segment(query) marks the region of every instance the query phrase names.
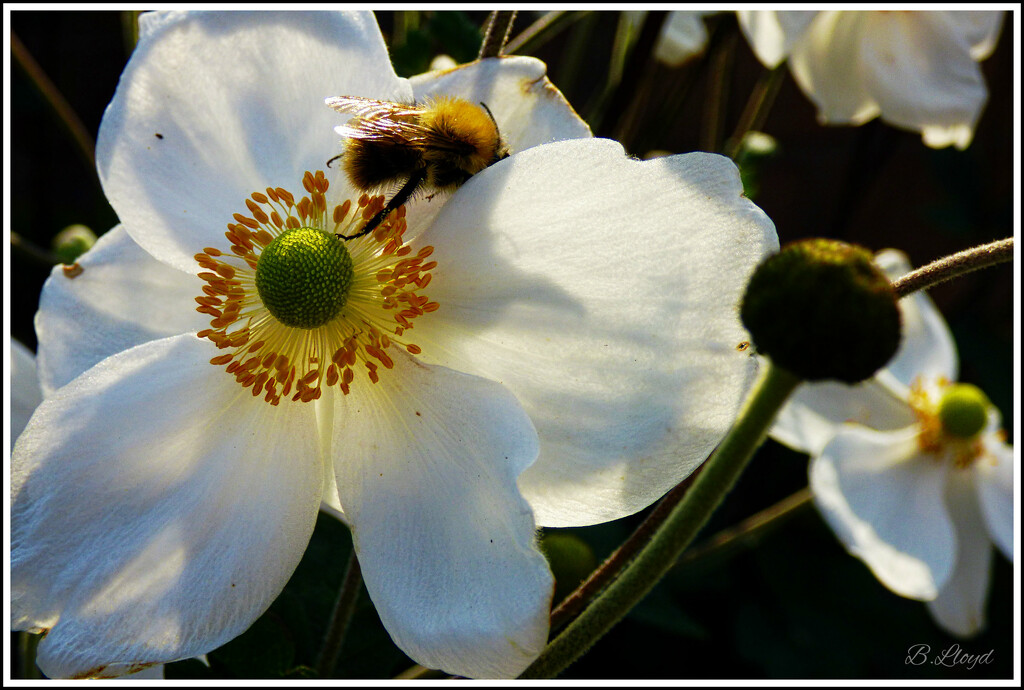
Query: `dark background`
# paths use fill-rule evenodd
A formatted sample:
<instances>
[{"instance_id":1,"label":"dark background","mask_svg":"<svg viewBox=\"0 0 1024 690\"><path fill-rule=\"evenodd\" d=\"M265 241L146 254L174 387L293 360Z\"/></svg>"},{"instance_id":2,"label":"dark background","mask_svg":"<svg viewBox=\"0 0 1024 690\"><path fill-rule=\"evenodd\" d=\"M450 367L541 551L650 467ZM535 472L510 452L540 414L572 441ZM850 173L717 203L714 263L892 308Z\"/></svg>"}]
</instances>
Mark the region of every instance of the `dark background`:
<instances>
[{"instance_id":1,"label":"dark background","mask_svg":"<svg viewBox=\"0 0 1024 690\"><path fill-rule=\"evenodd\" d=\"M934 626L923 604L891 595L860 562L847 555L814 511L806 508L785 524L728 555L680 566L633 612L562 678L881 678L966 680L1012 677L1014 602L1011 565L996 555L985 634L959 641ZM918 134L894 129L877 120L860 127L819 127L813 107L788 74L762 130L778 139L778 153L759 168L754 199L775 222L781 241L828 235L872 248L900 247L916 266L973 245L1013 235L1014 153L1020 145L1013 127L1013 28L1008 16L995 54L982 64L991 96L968 150L925 148ZM637 157L656 151L721 150L763 68L750 51L730 13L708 18L711 39L705 54L676 69L638 58L636 78L602 96L619 12L587 13L531 53L549 64L549 77L600 136L616 136ZM100 234L117 223L96 177L44 99L16 64L11 71L11 231L44 251L62 227L81 222ZM345 527L322 515L305 558L281 597L247 633L210 655L209 670L192 660L168 666L167 677L309 677L350 543ZM93 140L131 49L130 15L117 12L13 12L11 28L77 113ZM930 293L953 329L961 354L961 380L979 385L1008 420L1013 420L1013 269L1006 263L936 287ZM462 62L475 57L486 12L377 13L400 75L424 72L432 56L444 51ZM806 486L806 457L768 442L705 531L706 538ZM389 678L412 664L389 640L364 592L337 671L341 678ZM12 247L11 334L34 349L32 320L49 265L26 250ZM969 669L906 665L910 646L928 643L934 654L957 643L971 654L993 651L990 664ZM601 559L629 534L642 516L569 532L584 539ZM514 37L540 14L521 12L511 32ZM718 116L708 115L710 102L721 103ZM639 42L638 55L649 53L650 42ZM725 85L717 101L712 85ZM616 105L625 105L625 118L616 115Z\"/></svg>"}]
</instances>

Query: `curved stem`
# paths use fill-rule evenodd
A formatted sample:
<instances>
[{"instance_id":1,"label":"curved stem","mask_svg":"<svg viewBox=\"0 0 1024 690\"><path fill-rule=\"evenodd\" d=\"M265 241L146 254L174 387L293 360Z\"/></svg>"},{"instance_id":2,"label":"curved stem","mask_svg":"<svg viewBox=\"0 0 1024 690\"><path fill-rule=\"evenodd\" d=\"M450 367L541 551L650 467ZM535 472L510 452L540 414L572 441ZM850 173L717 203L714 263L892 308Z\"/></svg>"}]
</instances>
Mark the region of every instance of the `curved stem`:
<instances>
[{"instance_id":1,"label":"curved stem","mask_svg":"<svg viewBox=\"0 0 1024 690\"><path fill-rule=\"evenodd\" d=\"M891 282L898 297L903 297L919 290L930 288L940 283L979 269L1013 260L1014 241L1013 237L968 249L943 258L919 268Z\"/></svg>"},{"instance_id":2,"label":"curved stem","mask_svg":"<svg viewBox=\"0 0 1024 690\"><path fill-rule=\"evenodd\" d=\"M538 658L523 674L521 678L550 678L555 676L585 652L651 590L671 567L733 486L756 449L761 444L777 412L800 381L795 375L770 363L766 374L759 382L731 430L710 458L686 495L635 558L590 606L545 648Z\"/></svg>"},{"instance_id":3,"label":"curved stem","mask_svg":"<svg viewBox=\"0 0 1024 690\"><path fill-rule=\"evenodd\" d=\"M361 571L353 546L343 579L317 662L316 669L321 678L332 677L335 669L362 584Z\"/></svg>"},{"instance_id":4,"label":"curved stem","mask_svg":"<svg viewBox=\"0 0 1024 690\"><path fill-rule=\"evenodd\" d=\"M32 83L55 112L58 118L76 143L78 151L82 156L97 182L94 144L91 136L71 106L35 60L13 30L10 35L11 51L16 62L24 71Z\"/></svg>"}]
</instances>

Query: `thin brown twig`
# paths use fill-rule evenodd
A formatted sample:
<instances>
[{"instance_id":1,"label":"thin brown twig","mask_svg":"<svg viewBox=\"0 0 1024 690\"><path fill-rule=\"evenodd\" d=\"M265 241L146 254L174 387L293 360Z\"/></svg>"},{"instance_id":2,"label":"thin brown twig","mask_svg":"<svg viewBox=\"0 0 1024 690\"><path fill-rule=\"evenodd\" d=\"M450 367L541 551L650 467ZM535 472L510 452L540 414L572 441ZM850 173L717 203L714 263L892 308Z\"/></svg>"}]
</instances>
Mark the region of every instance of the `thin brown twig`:
<instances>
[{"instance_id":1,"label":"thin brown twig","mask_svg":"<svg viewBox=\"0 0 1024 690\"><path fill-rule=\"evenodd\" d=\"M563 625L586 605L625 565L646 542L650 536L679 502L695 479L700 470L698 469L663 497L661 500L629 537L583 582L572 592L563 599L551 613L551 625L552 631Z\"/></svg>"},{"instance_id":2,"label":"thin brown twig","mask_svg":"<svg viewBox=\"0 0 1024 690\"><path fill-rule=\"evenodd\" d=\"M503 54L517 54L528 55L561 31L574 23L584 16L586 12L551 11L546 13L508 42L503 50Z\"/></svg>"},{"instance_id":3,"label":"thin brown twig","mask_svg":"<svg viewBox=\"0 0 1024 690\"><path fill-rule=\"evenodd\" d=\"M893 287L898 297L904 297L916 291L930 288L940 283L979 269L1013 260L1014 246L1013 237L974 247L940 259L915 270L892 282Z\"/></svg>"},{"instance_id":4,"label":"thin brown twig","mask_svg":"<svg viewBox=\"0 0 1024 690\"><path fill-rule=\"evenodd\" d=\"M35 60L13 30L10 32L11 50L15 60L21 67L42 96L50 105L75 142L80 153L95 177L96 173L95 162L95 150L92 137L73 109L58 89Z\"/></svg>"},{"instance_id":5,"label":"thin brown twig","mask_svg":"<svg viewBox=\"0 0 1024 690\"><path fill-rule=\"evenodd\" d=\"M321 678L332 678L362 585L361 570L353 546L327 631L317 662L317 671Z\"/></svg>"}]
</instances>

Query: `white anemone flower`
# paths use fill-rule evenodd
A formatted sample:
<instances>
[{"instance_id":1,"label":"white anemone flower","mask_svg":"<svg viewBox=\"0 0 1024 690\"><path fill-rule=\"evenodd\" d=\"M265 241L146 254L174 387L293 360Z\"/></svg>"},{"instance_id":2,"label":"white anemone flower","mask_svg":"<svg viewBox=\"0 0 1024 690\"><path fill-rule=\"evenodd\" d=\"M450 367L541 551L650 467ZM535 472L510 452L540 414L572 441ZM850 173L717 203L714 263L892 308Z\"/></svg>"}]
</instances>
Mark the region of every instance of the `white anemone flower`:
<instances>
[{"instance_id":1,"label":"white anemone flower","mask_svg":"<svg viewBox=\"0 0 1024 690\"><path fill-rule=\"evenodd\" d=\"M12 628L48 632L37 649L40 668L53 677L113 676L210 651L243 632L276 598L305 550L321 503L348 523L368 592L395 643L420 664L475 678L517 676L546 642L553 579L535 541L535 525L582 525L621 517L647 506L699 465L726 432L757 369L736 311L743 286L756 263L779 244L770 220L744 197L735 166L719 155L693 154L645 162L629 159L617 143L594 138L531 58L495 59L406 80L395 76L379 31L370 13L198 13L143 14L140 41L101 124L96 157L104 189L121 221L69 270L55 269L44 289L36 322L43 400L15 447L12 460ZM340 148L326 96L354 95L409 103L441 92L488 104L513 154L473 177L452 196L416 199L367 236L342 244L333 233L352 234L380 199L361 198L327 162ZM265 256L287 256L297 246L299 270L284 281L255 269ZM299 323L292 301L321 311Z\"/></svg>"},{"instance_id":2,"label":"white anemone flower","mask_svg":"<svg viewBox=\"0 0 1024 690\"><path fill-rule=\"evenodd\" d=\"M936 623L953 634L967 637L983 629L993 543L1012 561L1013 555L1013 449L1005 443L998 412L981 394L977 433L965 438L945 429L940 412L944 397L954 390L958 367L955 345L945 321L926 294L919 292L900 301L904 331L901 346L893 360L872 379L852 387L830 381L802 385L780 414L770 433L779 442L810 454L809 479L815 505L849 552L866 563L878 580L897 595L925 601ZM908 258L893 249L878 254L876 261L891 279L909 272Z\"/></svg>"},{"instance_id":3,"label":"white anemone flower","mask_svg":"<svg viewBox=\"0 0 1024 690\"><path fill-rule=\"evenodd\" d=\"M757 57L772 69L788 58L789 68L801 89L817 107L819 120L823 123L860 125L879 116L888 124L921 133L925 144L936 149L952 145L962 150L969 145L988 94L979 62L992 55L1003 20L1003 11L830 11L738 11L741 27Z\"/></svg>"}]
</instances>

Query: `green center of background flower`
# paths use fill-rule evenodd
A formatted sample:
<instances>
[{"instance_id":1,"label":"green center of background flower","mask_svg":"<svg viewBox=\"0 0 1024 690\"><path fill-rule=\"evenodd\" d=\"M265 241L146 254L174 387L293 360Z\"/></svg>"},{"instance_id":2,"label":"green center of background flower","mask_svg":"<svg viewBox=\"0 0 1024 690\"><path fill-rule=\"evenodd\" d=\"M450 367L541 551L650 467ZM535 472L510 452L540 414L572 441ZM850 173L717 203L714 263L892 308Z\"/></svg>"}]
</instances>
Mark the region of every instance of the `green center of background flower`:
<instances>
[{"instance_id":1,"label":"green center of background flower","mask_svg":"<svg viewBox=\"0 0 1024 690\"><path fill-rule=\"evenodd\" d=\"M345 305L353 279L352 260L344 244L333 234L309 227L286 230L272 241L263 251L257 264L255 282L260 297L268 311L284 325L297 328L311 329L319 327L333 319Z\"/></svg>"},{"instance_id":2,"label":"green center of background flower","mask_svg":"<svg viewBox=\"0 0 1024 690\"><path fill-rule=\"evenodd\" d=\"M944 431L949 435L959 438L968 439L972 438L984 429L988 416L989 401L983 392L975 386L970 384L956 384L949 387L944 393L939 405L939 417Z\"/></svg>"}]
</instances>

